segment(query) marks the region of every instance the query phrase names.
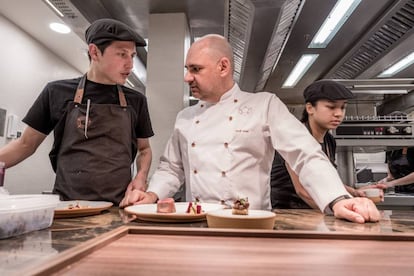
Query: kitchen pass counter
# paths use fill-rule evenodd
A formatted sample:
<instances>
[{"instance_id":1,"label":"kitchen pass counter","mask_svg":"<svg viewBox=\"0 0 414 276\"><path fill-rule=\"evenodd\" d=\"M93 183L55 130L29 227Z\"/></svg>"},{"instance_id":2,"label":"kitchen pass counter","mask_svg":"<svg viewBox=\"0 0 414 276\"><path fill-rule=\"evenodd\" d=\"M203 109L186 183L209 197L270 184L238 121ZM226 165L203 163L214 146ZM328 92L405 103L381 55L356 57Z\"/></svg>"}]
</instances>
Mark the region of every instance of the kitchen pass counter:
<instances>
[{"instance_id":1,"label":"kitchen pass counter","mask_svg":"<svg viewBox=\"0 0 414 276\"><path fill-rule=\"evenodd\" d=\"M376 275L397 273L401 275L412 273L414 266L411 261L414 255L414 211L382 211L382 219L379 223L356 224L326 216L314 210L276 210L275 230L212 229L207 227L206 222L184 223L155 223L139 221L128 221L132 218L116 207L99 215L79 218L55 219L51 228L34 232L0 241L0 275L49 275L55 273L77 275L145 275L150 272L154 275L176 274L181 275L228 274L274 275L276 269L282 269L284 274L303 274L368 275L373 268Z\"/></svg>"}]
</instances>

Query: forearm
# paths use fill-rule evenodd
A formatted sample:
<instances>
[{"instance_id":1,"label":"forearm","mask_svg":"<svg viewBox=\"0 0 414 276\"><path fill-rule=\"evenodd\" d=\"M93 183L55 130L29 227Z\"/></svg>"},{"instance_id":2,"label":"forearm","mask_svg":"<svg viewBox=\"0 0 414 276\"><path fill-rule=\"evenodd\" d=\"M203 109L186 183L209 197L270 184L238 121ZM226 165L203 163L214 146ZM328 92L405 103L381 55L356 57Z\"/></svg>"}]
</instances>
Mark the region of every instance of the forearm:
<instances>
[{"instance_id":1,"label":"forearm","mask_svg":"<svg viewBox=\"0 0 414 276\"><path fill-rule=\"evenodd\" d=\"M5 146L0 149L0 161L5 162L7 168L11 167L17 164L25 159L31 155L35 152L37 148L46 137L47 136L29 127L26 129L21 137L17 139L12 141Z\"/></svg>"},{"instance_id":2,"label":"forearm","mask_svg":"<svg viewBox=\"0 0 414 276\"><path fill-rule=\"evenodd\" d=\"M395 179L392 180L385 183L387 187L401 186L410 184L414 183L414 172L413 172L401 178Z\"/></svg>"},{"instance_id":3,"label":"forearm","mask_svg":"<svg viewBox=\"0 0 414 276\"><path fill-rule=\"evenodd\" d=\"M147 180L151 164L152 158L152 152L150 148L147 148L147 149L140 151L139 155L137 156L136 161L137 172L135 178L136 179L144 180L145 181Z\"/></svg>"},{"instance_id":4,"label":"forearm","mask_svg":"<svg viewBox=\"0 0 414 276\"><path fill-rule=\"evenodd\" d=\"M2 148L0 150L0 161L5 162L7 168L11 167L15 165L26 158L26 157L30 156L33 152L30 151L29 148L25 147L24 144L19 143L19 140L14 140Z\"/></svg>"}]
</instances>

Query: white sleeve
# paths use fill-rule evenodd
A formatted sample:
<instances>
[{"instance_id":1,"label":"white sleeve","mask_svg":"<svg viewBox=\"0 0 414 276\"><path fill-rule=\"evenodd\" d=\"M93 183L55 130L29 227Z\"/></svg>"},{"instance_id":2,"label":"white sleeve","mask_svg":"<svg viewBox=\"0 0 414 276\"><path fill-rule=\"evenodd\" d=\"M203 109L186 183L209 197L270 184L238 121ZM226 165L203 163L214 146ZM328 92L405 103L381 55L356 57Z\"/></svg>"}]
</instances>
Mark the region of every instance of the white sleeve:
<instances>
[{"instance_id":1,"label":"white sleeve","mask_svg":"<svg viewBox=\"0 0 414 276\"><path fill-rule=\"evenodd\" d=\"M314 200L322 212L326 211L328 204L339 196L344 195L349 195L344 186L335 168L330 162L322 150L320 145L309 132L303 124L292 115L284 104L276 96L272 96L269 102L267 118L273 147L277 150L298 176L305 189Z\"/></svg>"},{"instance_id":2,"label":"white sleeve","mask_svg":"<svg viewBox=\"0 0 414 276\"><path fill-rule=\"evenodd\" d=\"M163 154L160 158L160 162L158 167L151 178L147 191L156 193L160 199L171 197L178 191L180 187L184 182L184 173L180 150L179 141L178 135L176 135L176 131L174 131L168 141L165 150Z\"/></svg>"}]
</instances>

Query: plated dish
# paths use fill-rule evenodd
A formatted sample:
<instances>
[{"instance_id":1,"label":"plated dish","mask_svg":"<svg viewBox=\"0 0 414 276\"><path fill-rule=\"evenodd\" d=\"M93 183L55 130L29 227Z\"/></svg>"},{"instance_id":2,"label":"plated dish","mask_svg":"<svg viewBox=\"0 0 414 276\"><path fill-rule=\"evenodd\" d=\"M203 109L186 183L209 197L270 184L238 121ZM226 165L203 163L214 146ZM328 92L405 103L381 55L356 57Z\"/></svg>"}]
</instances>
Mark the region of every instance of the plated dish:
<instances>
[{"instance_id":1,"label":"plated dish","mask_svg":"<svg viewBox=\"0 0 414 276\"><path fill-rule=\"evenodd\" d=\"M189 202L176 202L175 205L176 209L176 213L157 213L157 204L149 204L135 205L124 208L126 212L135 215L138 219L146 221L157 222L189 222L202 221L206 219L206 214L211 211L223 209L225 206L220 204L208 203L200 203L202 207L202 213L198 214L190 214L186 213Z\"/></svg>"},{"instance_id":2,"label":"plated dish","mask_svg":"<svg viewBox=\"0 0 414 276\"><path fill-rule=\"evenodd\" d=\"M210 212L207 215L207 222L209 227L214 228L232 228L255 229L273 229L275 221L276 215L275 213L269 211L259 210L249 210L248 215L233 215L231 209L224 209Z\"/></svg>"},{"instance_id":3,"label":"plated dish","mask_svg":"<svg viewBox=\"0 0 414 276\"><path fill-rule=\"evenodd\" d=\"M71 201L61 201L56 208L54 214L54 218L65 218L85 216L100 214L101 212L110 208L113 204L112 202L100 201L73 200Z\"/></svg>"}]
</instances>

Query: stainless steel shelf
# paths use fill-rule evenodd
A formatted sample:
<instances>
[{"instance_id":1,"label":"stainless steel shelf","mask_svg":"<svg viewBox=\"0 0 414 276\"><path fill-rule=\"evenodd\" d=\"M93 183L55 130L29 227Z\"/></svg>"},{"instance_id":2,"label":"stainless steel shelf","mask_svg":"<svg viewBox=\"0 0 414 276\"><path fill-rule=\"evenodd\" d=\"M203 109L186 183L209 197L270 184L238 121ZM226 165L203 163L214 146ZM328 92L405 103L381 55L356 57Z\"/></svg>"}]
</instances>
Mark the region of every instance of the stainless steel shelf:
<instances>
[{"instance_id":1,"label":"stainless steel shelf","mask_svg":"<svg viewBox=\"0 0 414 276\"><path fill-rule=\"evenodd\" d=\"M401 207L412 208L414 209L414 194L406 194L396 193L394 194L385 194L384 197L384 201L380 203L376 204L383 209L397 209Z\"/></svg>"},{"instance_id":2,"label":"stainless steel shelf","mask_svg":"<svg viewBox=\"0 0 414 276\"><path fill-rule=\"evenodd\" d=\"M337 138L336 141L338 147L346 146L351 147L365 147L392 146L390 147L414 146L414 139L343 139Z\"/></svg>"}]
</instances>

